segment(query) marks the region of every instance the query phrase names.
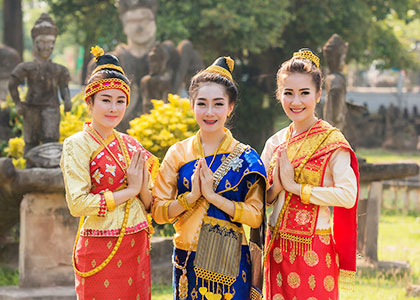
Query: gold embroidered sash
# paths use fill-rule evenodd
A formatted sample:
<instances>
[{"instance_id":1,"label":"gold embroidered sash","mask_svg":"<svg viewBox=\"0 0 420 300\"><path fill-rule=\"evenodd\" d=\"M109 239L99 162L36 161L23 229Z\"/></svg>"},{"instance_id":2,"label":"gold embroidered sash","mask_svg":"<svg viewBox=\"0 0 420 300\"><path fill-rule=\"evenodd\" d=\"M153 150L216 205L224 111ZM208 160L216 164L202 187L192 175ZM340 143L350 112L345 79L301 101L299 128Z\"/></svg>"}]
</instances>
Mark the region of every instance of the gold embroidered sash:
<instances>
[{"instance_id":1,"label":"gold embroidered sash","mask_svg":"<svg viewBox=\"0 0 420 300\"><path fill-rule=\"evenodd\" d=\"M197 279L202 279L202 286L198 291L208 299L215 297L214 299L221 299L223 294L224 299L230 299L234 296L230 291L230 287L236 280L239 274L241 255L242 237L243 229L231 222L207 216L203 220L200 232L194 263L194 268ZM234 158L239 157L249 146L239 143L214 173L214 179L213 188L215 191L221 180L232 167L231 163Z\"/></svg>"}]
</instances>

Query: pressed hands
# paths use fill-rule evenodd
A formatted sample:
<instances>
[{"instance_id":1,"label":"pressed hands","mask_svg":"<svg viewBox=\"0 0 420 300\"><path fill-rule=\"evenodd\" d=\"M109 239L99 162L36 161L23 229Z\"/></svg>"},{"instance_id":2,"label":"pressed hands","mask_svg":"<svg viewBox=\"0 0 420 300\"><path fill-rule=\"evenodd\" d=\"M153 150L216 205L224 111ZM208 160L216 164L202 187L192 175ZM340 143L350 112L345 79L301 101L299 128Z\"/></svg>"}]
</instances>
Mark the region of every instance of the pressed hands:
<instances>
[{"instance_id":1,"label":"pressed hands","mask_svg":"<svg viewBox=\"0 0 420 300\"><path fill-rule=\"evenodd\" d=\"M192 187L191 192L186 194L185 199L190 207L192 207L200 197L204 197L208 202L214 205L232 217L234 216L235 212L235 206L233 202L222 196L216 193L213 189L213 173L210 168L209 168L205 159L201 158L198 163L191 180Z\"/></svg>"},{"instance_id":2,"label":"pressed hands","mask_svg":"<svg viewBox=\"0 0 420 300\"><path fill-rule=\"evenodd\" d=\"M140 149L136 151L131 159L131 162L128 168L126 173L127 177L127 187L124 189L113 193L115 204L117 205L121 204L138 195L145 206L146 210L149 210L152 202L152 197L151 193L149 189L149 174L146 161L145 152Z\"/></svg>"},{"instance_id":3,"label":"pressed hands","mask_svg":"<svg viewBox=\"0 0 420 300\"><path fill-rule=\"evenodd\" d=\"M273 173L273 183L270 187L267 192L267 201L271 204L276 199L278 195L283 189L296 195L300 195L300 184L296 183L294 178L295 176L294 168L289 159L287 155L287 150L283 148L277 155L276 165L274 166Z\"/></svg>"}]
</instances>

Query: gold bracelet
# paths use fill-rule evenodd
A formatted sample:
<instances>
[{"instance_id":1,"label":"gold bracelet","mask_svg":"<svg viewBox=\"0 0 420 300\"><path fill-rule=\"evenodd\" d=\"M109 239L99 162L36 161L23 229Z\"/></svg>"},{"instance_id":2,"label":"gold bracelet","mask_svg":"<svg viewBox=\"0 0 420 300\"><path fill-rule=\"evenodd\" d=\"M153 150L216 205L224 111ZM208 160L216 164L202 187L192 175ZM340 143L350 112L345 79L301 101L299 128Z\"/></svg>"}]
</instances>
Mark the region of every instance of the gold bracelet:
<instances>
[{"instance_id":1,"label":"gold bracelet","mask_svg":"<svg viewBox=\"0 0 420 300\"><path fill-rule=\"evenodd\" d=\"M104 194L104 196L106 203L108 211L113 211L116 207L115 198L114 200L113 192L111 191L106 191Z\"/></svg>"},{"instance_id":2,"label":"gold bracelet","mask_svg":"<svg viewBox=\"0 0 420 300\"><path fill-rule=\"evenodd\" d=\"M185 197L188 192L184 192L186 193L179 194L177 199L180 205L181 204L183 206L185 210L190 210L191 208L191 207L188 203Z\"/></svg>"},{"instance_id":3,"label":"gold bracelet","mask_svg":"<svg viewBox=\"0 0 420 300\"><path fill-rule=\"evenodd\" d=\"M313 186L309 184L301 184L301 202L304 204L308 204L310 203L310 199L311 191Z\"/></svg>"}]
</instances>

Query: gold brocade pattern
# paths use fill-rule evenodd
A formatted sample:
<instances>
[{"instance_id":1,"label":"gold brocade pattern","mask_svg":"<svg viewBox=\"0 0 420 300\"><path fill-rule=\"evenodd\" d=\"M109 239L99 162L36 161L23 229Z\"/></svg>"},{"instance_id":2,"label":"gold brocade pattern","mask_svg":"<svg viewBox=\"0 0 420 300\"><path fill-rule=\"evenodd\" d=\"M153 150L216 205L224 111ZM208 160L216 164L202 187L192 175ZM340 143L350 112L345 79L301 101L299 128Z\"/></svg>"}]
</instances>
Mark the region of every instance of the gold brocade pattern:
<instances>
[{"instance_id":1,"label":"gold brocade pattern","mask_svg":"<svg viewBox=\"0 0 420 300\"><path fill-rule=\"evenodd\" d=\"M282 262L283 258L283 254L280 248L279 247L275 247L273 251L273 255L274 261L278 264L280 264Z\"/></svg>"},{"instance_id":2,"label":"gold brocade pattern","mask_svg":"<svg viewBox=\"0 0 420 300\"><path fill-rule=\"evenodd\" d=\"M334 279L331 275L327 275L324 279L324 288L329 292L330 292L334 289L335 283L334 284Z\"/></svg>"},{"instance_id":3,"label":"gold brocade pattern","mask_svg":"<svg viewBox=\"0 0 420 300\"><path fill-rule=\"evenodd\" d=\"M340 270L339 279L339 287L342 289L351 290L354 288L355 276L356 272L352 271Z\"/></svg>"},{"instance_id":4,"label":"gold brocade pattern","mask_svg":"<svg viewBox=\"0 0 420 300\"><path fill-rule=\"evenodd\" d=\"M314 275L313 274L309 276L308 281L309 286L313 292L314 288L315 290L316 284L316 280Z\"/></svg>"},{"instance_id":5,"label":"gold brocade pattern","mask_svg":"<svg viewBox=\"0 0 420 300\"><path fill-rule=\"evenodd\" d=\"M292 264L294 263L296 258L296 254L293 248L292 248L289 255L290 263Z\"/></svg>"},{"instance_id":6,"label":"gold brocade pattern","mask_svg":"<svg viewBox=\"0 0 420 300\"><path fill-rule=\"evenodd\" d=\"M329 235L319 235L319 237L320 241L326 245L329 245L331 241L331 236Z\"/></svg>"},{"instance_id":7,"label":"gold brocade pattern","mask_svg":"<svg viewBox=\"0 0 420 300\"><path fill-rule=\"evenodd\" d=\"M288 274L287 279L288 284L290 287L295 289L299 287L301 283L301 280L299 275L295 272L292 272Z\"/></svg>"},{"instance_id":8,"label":"gold brocade pattern","mask_svg":"<svg viewBox=\"0 0 420 300\"><path fill-rule=\"evenodd\" d=\"M310 251L306 251L304 255L304 260L307 265L311 267L316 266L318 264L319 260L318 256L316 252L312 250L308 250Z\"/></svg>"},{"instance_id":9,"label":"gold brocade pattern","mask_svg":"<svg viewBox=\"0 0 420 300\"><path fill-rule=\"evenodd\" d=\"M331 266L332 261L331 256L329 253L327 253L325 259L327 267L330 268Z\"/></svg>"},{"instance_id":10,"label":"gold brocade pattern","mask_svg":"<svg viewBox=\"0 0 420 300\"><path fill-rule=\"evenodd\" d=\"M283 281L282 277L281 272L279 272L276 277L277 286L280 287L282 286Z\"/></svg>"},{"instance_id":11,"label":"gold brocade pattern","mask_svg":"<svg viewBox=\"0 0 420 300\"><path fill-rule=\"evenodd\" d=\"M189 188L190 184L189 186L189 180L188 179L184 177L183 180L183 184L188 190Z\"/></svg>"},{"instance_id":12,"label":"gold brocade pattern","mask_svg":"<svg viewBox=\"0 0 420 300\"><path fill-rule=\"evenodd\" d=\"M275 296L274 294L273 300L285 300L285 298L280 294L276 294Z\"/></svg>"}]
</instances>

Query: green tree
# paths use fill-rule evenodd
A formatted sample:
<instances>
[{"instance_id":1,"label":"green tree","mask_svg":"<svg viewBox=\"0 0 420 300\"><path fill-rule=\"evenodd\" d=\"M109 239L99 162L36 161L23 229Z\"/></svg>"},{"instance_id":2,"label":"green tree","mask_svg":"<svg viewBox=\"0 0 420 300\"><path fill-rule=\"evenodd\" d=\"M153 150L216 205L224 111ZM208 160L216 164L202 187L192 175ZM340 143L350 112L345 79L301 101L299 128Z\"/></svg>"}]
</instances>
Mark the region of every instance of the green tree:
<instances>
[{"instance_id":1,"label":"green tree","mask_svg":"<svg viewBox=\"0 0 420 300\"><path fill-rule=\"evenodd\" d=\"M82 46L83 50L83 66L81 78L82 83L86 75L86 70L87 64L91 58L90 47L95 46L97 43L107 51L114 49L117 44L125 40L125 36L122 30L122 26L118 15L118 11L114 4L115 0L43 0L49 4L51 14L52 14L61 32L69 32L74 38L75 43Z\"/></svg>"},{"instance_id":2,"label":"green tree","mask_svg":"<svg viewBox=\"0 0 420 300\"><path fill-rule=\"evenodd\" d=\"M158 19L158 34L161 39L190 39L203 56L207 65L219 55L230 55L236 59L237 65L234 76L240 85L241 103L237 108L235 120L232 124L233 130L238 138L260 149L267 133L265 129L273 129L275 115L279 110L274 99L275 83L275 75L280 63L291 57L293 52L304 47L308 47L318 52L322 52L322 46L333 33L339 33L350 45L347 59L367 64L379 59L382 67L413 68L417 67L415 56L398 37L386 18L392 13L399 19L409 22L415 20L418 15L419 0L356 0L352 1L342 0L298 0L290 1L274 0L270 1L258 0L239 1L229 0L222 1L212 0L189 0L179 1L161 0L159 4Z\"/></svg>"}]
</instances>

